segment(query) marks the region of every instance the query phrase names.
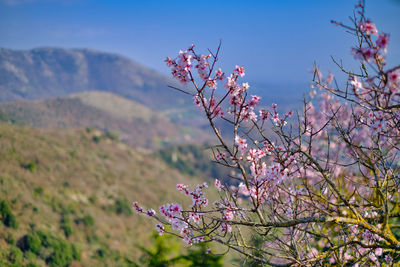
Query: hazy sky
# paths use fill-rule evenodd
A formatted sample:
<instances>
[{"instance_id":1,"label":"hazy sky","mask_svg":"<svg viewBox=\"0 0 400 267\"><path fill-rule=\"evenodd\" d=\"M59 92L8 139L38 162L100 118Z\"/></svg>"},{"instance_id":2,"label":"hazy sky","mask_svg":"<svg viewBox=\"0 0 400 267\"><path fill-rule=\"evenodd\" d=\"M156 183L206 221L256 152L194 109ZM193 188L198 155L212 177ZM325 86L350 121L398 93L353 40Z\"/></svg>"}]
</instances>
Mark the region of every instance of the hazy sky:
<instances>
[{"instance_id":1,"label":"hazy sky","mask_svg":"<svg viewBox=\"0 0 400 267\"><path fill-rule=\"evenodd\" d=\"M344 59L345 64L351 65L350 47L355 41L341 29L329 23L331 19L349 22L348 17L353 13L354 0L315 0L215 1L204 0L200 1L156 1L144 0L140 1L70 0L0 0L0 47L19 49L42 47L91 48L122 54L167 75L168 70L163 61L166 56L175 56L180 49L185 49L194 42L200 52L207 53L206 48L215 49L222 39L222 50L220 61L225 71L231 71L235 64L245 66L249 80L274 83L287 82L308 82L311 76L307 71L315 60L325 70L336 70L331 62L330 55ZM372 18L379 30L390 33L389 63L400 64L400 0L367 0L367 16Z\"/></svg>"}]
</instances>

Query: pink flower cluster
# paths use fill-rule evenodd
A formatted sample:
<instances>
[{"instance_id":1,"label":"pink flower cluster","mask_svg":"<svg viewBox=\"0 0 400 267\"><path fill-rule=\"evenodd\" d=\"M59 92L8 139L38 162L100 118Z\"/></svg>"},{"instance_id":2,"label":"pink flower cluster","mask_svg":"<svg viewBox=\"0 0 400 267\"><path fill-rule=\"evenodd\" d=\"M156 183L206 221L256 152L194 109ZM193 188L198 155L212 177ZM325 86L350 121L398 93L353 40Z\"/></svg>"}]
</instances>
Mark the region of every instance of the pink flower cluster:
<instances>
[{"instance_id":1,"label":"pink flower cluster","mask_svg":"<svg viewBox=\"0 0 400 267\"><path fill-rule=\"evenodd\" d=\"M205 194L202 189L208 188L207 183L202 183L204 184L197 185L195 190L191 191L187 186L183 184L179 184L176 186L177 190L181 192L192 199L192 205L189 207L192 209L199 209L202 207L206 207L208 204L208 200L205 196Z\"/></svg>"},{"instance_id":2,"label":"pink flower cluster","mask_svg":"<svg viewBox=\"0 0 400 267\"><path fill-rule=\"evenodd\" d=\"M144 209L138 205L138 202L133 202L132 205L133 209L137 212L136 213L140 214L144 214L148 217L153 217L157 214L156 213L153 209L149 209L144 212Z\"/></svg>"},{"instance_id":3,"label":"pink flower cluster","mask_svg":"<svg viewBox=\"0 0 400 267\"><path fill-rule=\"evenodd\" d=\"M198 71L200 78L204 80L208 80L210 71L208 60L210 57L210 55L208 56L201 55L197 57L196 58L198 62L198 64L194 67L198 69Z\"/></svg>"},{"instance_id":4,"label":"pink flower cluster","mask_svg":"<svg viewBox=\"0 0 400 267\"><path fill-rule=\"evenodd\" d=\"M182 49L179 53L178 57L175 59L170 59L168 56L166 60L167 66L168 66L172 68L172 75L179 81L183 83L185 83L191 80L189 73L191 69L192 65L192 55L187 51L182 51Z\"/></svg>"},{"instance_id":5,"label":"pink flower cluster","mask_svg":"<svg viewBox=\"0 0 400 267\"><path fill-rule=\"evenodd\" d=\"M377 35L378 33L378 31L374 23L373 23L368 19L361 23L360 22L359 29L362 31L366 34L369 35L374 34L372 35Z\"/></svg>"},{"instance_id":6,"label":"pink flower cluster","mask_svg":"<svg viewBox=\"0 0 400 267\"><path fill-rule=\"evenodd\" d=\"M363 22L359 26L360 31L368 36L367 38L371 38L373 34L376 38L375 45L370 42L366 42L367 46L352 49L352 53L356 59L363 61L370 62L374 60L379 60L383 59L383 56L386 52L390 37L390 34L383 33L378 35L378 31L374 23L367 19Z\"/></svg>"},{"instance_id":7,"label":"pink flower cluster","mask_svg":"<svg viewBox=\"0 0 400 267\"><path fill-rule=\"evenodd\" d=\"M224 188L224 187L220 181L221 180L215 179L215 186L219 192L220 191Z\"/></svg>"}]
</instances>

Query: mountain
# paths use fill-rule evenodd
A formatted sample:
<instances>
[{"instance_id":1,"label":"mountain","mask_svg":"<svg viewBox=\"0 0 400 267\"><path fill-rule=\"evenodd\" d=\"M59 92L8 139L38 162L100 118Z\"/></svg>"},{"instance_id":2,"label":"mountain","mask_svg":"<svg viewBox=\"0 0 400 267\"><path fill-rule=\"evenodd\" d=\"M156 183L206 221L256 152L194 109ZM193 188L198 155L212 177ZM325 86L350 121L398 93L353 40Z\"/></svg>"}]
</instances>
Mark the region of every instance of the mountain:
<instances>
[{"instance_id":1,"label":"mountain","mask_svg":"<svg viewBox=\"0 0 400 267\"><path fill-rule=\"evenodd\" d=\"M23 99L37 99L63 96L84 91L93 90L112 92L136 101L144 105L157 110L165 109L175 105L192 102L181 94L167 87L169 85L176 85L175 82L161 74L129 59L115 54L101 52L89 49L38 48L24 51L0 48L0 101L13 101Z\"/></svg>"},{"instance_id":2,"label":"mountain","mask_svg":"<svg viewBox=\"0 0 400 267\"><path fill-rule=\"evenodd\" d=\"M131 201L139 201L143 206L155 208L160 204L188 200L184 195L174 189L177 182L193 185L203 182L195 177L188 177L170 168L157 158L143 154L97 130L45 130L0 123L0 171L1 194L0 199L0 266L21 266L29 263L33 266L68 266L64 264L72 261L71 266L133 266L128 262L137 261L141 251L136 245L150 246L150 237L155 224L142 216L132 214Z\"/></svg>"},{"instance_id":3,"label":"mountain","mask_svg":"<svg viewBox=\"0 0 400 267\"><path fill-rule=\"evenodd\" d=\"M146 107L160 112L175 122L185 125L191 128L208 128L207 123L193 105L190 97L167 87L171 85L183 88L181 84L159 73L129 59L119 55L86 49L38 48L30 50L15 50L0 48L0 101L14 101L24 99L40 99L61 97L86 91L103 91L113 93L141 104ZM251 94L259 94L262 98L262 104L268 106L272 103L278 103L282 108L282 112L294 109L301 108L302 96L308 89L307 84L288 84L284 82L280 84L273 84L250 81Z\"/></svg>"},{"instance_id":4,"label":"mountain","mask_svg":"<svg viewBox=\"0 0 400 267\"><path fill-rule=\"evenodd\" d=\"M191 129L173 122L166 116L143 105L136 102L108 92L94 91L89 91L68 96L50 99L38 100L23 100L15 102L6 102L0 103L0 112L7 115L3 120L8 121L12 120L20 124L24 124L38 128L62 129L94 127L103 131L116 135L115 137L134 147L149 149L155 149L165 147L166 145L199 142L204 142L211 137L202 131L195 128Z\"/></svg>"}]
</instances>

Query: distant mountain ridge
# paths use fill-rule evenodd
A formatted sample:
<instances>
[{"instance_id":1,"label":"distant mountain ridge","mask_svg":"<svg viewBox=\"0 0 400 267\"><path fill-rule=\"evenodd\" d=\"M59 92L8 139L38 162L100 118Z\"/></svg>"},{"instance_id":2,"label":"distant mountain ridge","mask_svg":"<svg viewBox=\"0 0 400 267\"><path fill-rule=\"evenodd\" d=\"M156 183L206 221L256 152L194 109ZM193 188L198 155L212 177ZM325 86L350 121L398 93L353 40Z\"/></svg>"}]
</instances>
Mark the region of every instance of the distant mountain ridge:
<instances>
[{"instance_id":1,"label":"distant mountain ridge","mask_svg":"<svg viewBox=\"0 0 400 267\"><path fill-rule=\"evenodd\" d=\"M96 90L110 92L123 96L155 109L160 110L170 107L172 103L181 103L190 102L182 95L166 87L175 82L159 73L129 59L119 55L88 49L38 48L27 50L16 50L0 48L0 101L13 101L23 99L38 99L63 96L84 91Z\"/></svg>"}]
</instances>

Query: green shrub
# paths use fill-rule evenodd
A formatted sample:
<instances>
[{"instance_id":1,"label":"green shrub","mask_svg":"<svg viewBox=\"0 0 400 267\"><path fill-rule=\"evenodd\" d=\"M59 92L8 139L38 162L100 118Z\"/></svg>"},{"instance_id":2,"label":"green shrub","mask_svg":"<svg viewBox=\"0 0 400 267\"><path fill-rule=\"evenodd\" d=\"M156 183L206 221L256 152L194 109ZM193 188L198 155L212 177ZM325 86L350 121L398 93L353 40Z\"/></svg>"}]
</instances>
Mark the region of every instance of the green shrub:
<instances>
[{"instance_id":1,"label":"green shrub","mask_svg":"<svg viewBox=\"0 0 400 267\"><path fill-rule=\"evenodd\" d=\"M39 186L40 187L35 187L33 192L35 197L38 197L42 195L43 193L43 188Z\"/></svg>"},{"instance_id":2,"label":"green shrub","mask_svg":"<svg viewBox=\"0 0 400 267\"><path fill-rule=\"evenodd\" d=\"M42 246L42 240L40 235L35 231L25 235L18 241L18 245L21 250L24 251L30 251L33 253L37 255L39 254L39 251Z\"/></svg>"},{"instance_id":3,"label":"green shrub","mask_svg":"<svg viewBox=\"0 0 400 267\"><path fill-rule=\"evenodd\" d=\"M94 258L101 259L105 259L107 256L108 252L106 248L100 248L98 249L97 249L95 253Z\"/></svg>"},{"instance_id":4,"label":"green shrub","mask_svg":"<svg viewBox=\"0 0 400 267\"><path fill-rule=\"evenodd\" d=\"M51 247L53 250L52 254L46 259L46 263L50 266L58 267L59 266L67 266L74 260L79 260L80 258L80 252L76 247L76 246L70 243L60 239L56 240L58 241L51 243Z\"/></svg>"},{"instance_id":5,"label":"green shrub","mask_svg":"<svg viewBox=\"0 0 400 267\"><path fill-rule=\"evenodd\" d=\"M5 226L10 227L16 229L18 228L18 224L15 217L12 212L11 209L10 205L5 200L1 200L0 203L0 212L1 220Z\"/></svg>"},{"instance_id":6,"label":"green shrub","mask_svg":"<svg viewBox=\"0 0 400 267\"><path fill-rule=\"evenodd\" d=\"M90 215L85 215L82 219L82 223L83 221L84 225L90 227L94 225L94 221L93 217L90 216Z\"/></svg>"},{"instance_id":7,"label":"green shrub","mask_svg":"<svg viewBox=\"0 0 400 267\"><path fill-rule=\"evenodd\" d=\"M92 139L95 143L99 143L101 139L101 137L97 135L96 135L92 137Z\"/></svg>"},{"instance_id":8,"label":"green shrub","mask_svg":"<svg viewBox=\"0 0 400 267\"><path fill-rule=\"evenodd\" d=\"M7 235L6 240L7 243L13 245L14 245L16 240L15 239L13 235L11 235L13 234L9 232Z\"/></svg>"},{"instance_id":9,"label":"green shrub","mask_svg":"<svg viewBox=\"0 0 400 267\"><path fill-rule=\"evenodd\" d=\"M24 257L29 261L35 261L37 258L39 256L34 253L30 251L26 251L25 253L24 251Z\"/></svg>"},{"instance_id":10,"label":"green shrub","mask_svg":"<svg viewBox=\"0 0 400 267\"><path fill-rule=\"evenodd\" d=\"M71 221L68 215L63 215L61 221L61 229L63 230L66 237L69 237L72 233L73 232L72 229Z\"/></svg>"},{"instance_id":11,"label":"green shrub","mask_svg":"<svg viewBox=\"0 0 400 267\"><path fill-rule=\"evenodd\" d=\"M134 266L143 266L166 267L174 265L176 263L184 264L184 266L197 267L222 267L223 256L219 255L207 254L207 247L205 243L200 243L195 245L184 254L180 253L180 249L178 243L174 240L172 236L159 236L157 232L152 235L153 241L153 246L149 248L146 248L142 246L138 246L143 252L139 263L133 263Z\"/></svg>"},{"instance_id":12,"label":"green shrub","mask_svg":"<svg viewBox=\"0 0 400 267\"><path fill-rule=\"evenodd\" d=\"M123 214L128 216L133 214L131 206L128 200L124 199L117 199L115 202L115 212L118 214Z\"/></svg>"},{"instance_id":13,"label":"green shrub","mask_svg":"<svg viewBox=\"0 0 400 267\"><path fill-rule=\"evenodd\" d=\"M11 247L9 253L8 258L9 262L13 263L15 267L16 266L21 266L23 261L23 254L21 250L16 247Z\"/></svg>"},{"instance_id":14,"label":"green shrub","mask_svg":"<svg viewBox=\"0 0 400 267\"><path fill-rule=\"evenodd\" d=\"M89 216L91 215L86 215L81 218L79 218L75 219L75 223L78 224L82 224L88 227L92 227L94 225L94 221L93 217Z\"/></svg>"},{"instance_id":15,"label":"green shrub","mask_svg":"<svg viewBox=\"0 0 400 267\"><path fill-rule=\"evenodd\" d=\"M88 199L91 204L92 204L96 203L97 199L98 199L96 195L91 195Z\"/></svg>"},{"instance_id":16,"label":"green shrub","mask_svg":"<svg viewBox=\"0 0 400 267\"><path fill-rule=\"evenodd\" d=\"M119 139L118 133L117 133L113 131L106 131L104 135L107 138L114 141L118 141Z\"/></svg>"},{"instance_id":17,"label":"green shrub","mask_svg":"<svg viewBox=\"0 0 400 267\"><path fill-rule=\"evenodd\" d=\"M21 164L21 168L22 167L31 172L34 172L36 168L36 163L32 161L30 162L29 162L26 164Z\"/></svg>"},{"instance_id":18,"label":"green shrub","mask_svg":"<svg viewBox=\"0 0 400 267\"><path fill-rule=\"evenodd\" d=\"M33 253L39 256L44 259L49 266L67 266L74 260L80 260L80 251L74 244L45 232L43 231L35 231L25 235L18 243L19 247L28 254L29 253ZM46 248L48 252L43 254L41 249L42 247Z\"/></svg>"},{"instance_id":19,"label":"green shrub","mask_svg":"<svg viewBox=\"0 0 400 267\"><path fill-rule=\"evenodd\" d=\"M207 254L207 248L205 244L204 243L200 243L196 245L191 249L189 249L187 254L182 256L183 259L188 262L188 266L193 267L204 267L208 266L217 267L221 267L223 266L222 262L223 256L219 255ZM255 265L250 265L253 266Z\"/></svg>"}]
</instances>

